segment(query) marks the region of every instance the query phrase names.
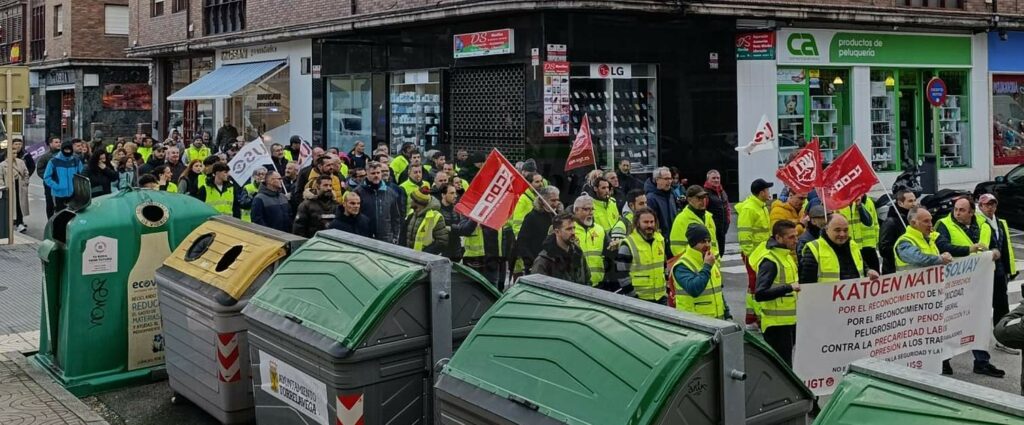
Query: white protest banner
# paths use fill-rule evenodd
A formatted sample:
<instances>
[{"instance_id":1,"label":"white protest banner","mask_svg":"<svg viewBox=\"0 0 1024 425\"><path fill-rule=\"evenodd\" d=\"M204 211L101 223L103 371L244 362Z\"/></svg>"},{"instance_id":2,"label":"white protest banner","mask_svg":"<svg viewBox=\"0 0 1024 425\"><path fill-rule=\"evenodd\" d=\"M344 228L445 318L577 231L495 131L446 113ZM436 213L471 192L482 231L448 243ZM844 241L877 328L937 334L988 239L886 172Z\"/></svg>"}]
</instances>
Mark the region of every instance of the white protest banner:
<instances>
[{"instance_id":1,"label":"white protest banner","mask_svg":"<svg viewBox=\"0 0 1024 425\"><path fill-rule=\"evenodd\" d=\"M772 150L776 148L777 142L777 135L771 122L768 120L766 115L762 115L753 135L752 140L746 145L735 148L735 151L744 152L749 155L755 152L766 150Z\"/></svg>"},{"instance_id":2,"label":"white protest banner","mask_svg":"<svg viewBox=\"0 0 1024 425\"><path fill-rule=\"evenodd\" d=\"M914 269L883 276L876 280L864 279L851 279L832 284L802 284L797 303L798 322L793 365L794 371L816 395L832 394L847 367L853 361L869 357L878 358L909 367L939 373L943 360L973 349L988 349L991 332L991 304L994 269L993 254L989 252L959 259L947 265Z\"/></svg>"},{"instance_id":3,"label":"white protest banner","mask_svg":"<svg viewBox=\"0 0 1024 425\"><path fill-rule=\"evenodd\" d=\"M251 178L253 173L256 169L265 165L274 165L269 151L266 147L261 139L257 138L244 146L235 156L229 164L231 177L240 185L244 185Z\"/></svg>"},{"instance_id":4,"label":"white protest banner","mask_svg":"<svg viewBox=\"0 0 1024 425\"><path fill-rule=\"evenodd\" d=\"M309 141L303 139L300 144L299 167L303 168L310 165L312 162L312 152L313 148Z\"/></svg>"}]
</instances>

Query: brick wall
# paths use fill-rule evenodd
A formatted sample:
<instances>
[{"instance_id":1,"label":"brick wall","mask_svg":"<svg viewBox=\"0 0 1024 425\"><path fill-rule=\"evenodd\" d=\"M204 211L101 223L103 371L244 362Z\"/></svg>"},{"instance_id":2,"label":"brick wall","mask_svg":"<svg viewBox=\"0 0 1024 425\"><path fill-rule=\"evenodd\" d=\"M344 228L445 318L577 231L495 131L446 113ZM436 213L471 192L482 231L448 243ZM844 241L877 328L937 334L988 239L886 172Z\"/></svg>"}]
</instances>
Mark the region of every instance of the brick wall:
<instances>
[{"instance_id":1,"label":"brick wall","mask_svg":"<svg viewBox=\"0 0 1024 425\"><path fill-rule=\"evenodd\" d=\"M72 8L71 13L71 24L74 34L71 40L71 51L68 57L79 58L125 58L124 49L128 47L128 36L120 35L105 35L105 5L128 5L128 0L104 0L102 1L76 1L70 2ZM65 33L69 32L65 23Z\"/></svg>"}]
</instances>

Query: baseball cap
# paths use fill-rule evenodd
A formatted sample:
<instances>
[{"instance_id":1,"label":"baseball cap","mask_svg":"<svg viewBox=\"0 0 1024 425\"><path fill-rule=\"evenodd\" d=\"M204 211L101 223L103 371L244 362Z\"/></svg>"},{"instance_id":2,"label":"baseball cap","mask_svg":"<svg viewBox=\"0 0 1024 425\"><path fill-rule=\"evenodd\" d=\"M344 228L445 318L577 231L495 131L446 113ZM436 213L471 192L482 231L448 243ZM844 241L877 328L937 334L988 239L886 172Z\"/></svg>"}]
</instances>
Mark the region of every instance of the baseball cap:
<instances>
[{"instance_id":1,"label":"baseball cap","mask_svg":"<svg viewBox=\"0 0 1024 425\"><path fill-rule=\"evenodd\" d=\"M765 189L773 187L774 183L768 182L765 180L760 178L755 180L751 183L751 191L753 194L757 194Z\"/></svg>"},{"instance_id":2,"label":"baseball cap","mask_svg":"<svg viewBox=\"0 0 1024 425\"><path fill-rule=\"evenodd\" d=\"M994 203L998 204L998 201L994 195L987 193L980 196L978 203L981 205L992 203Z\"/></svg>"},{"instance_id":3,"label":"baseball cap","mask_svg":"<svg viewBox=\"0 0 1024 425\"><path fill-rule=\"evenodd\" d=\"M707 195L707 193L704 188L698 185L691 185L686 192L686 198L695 197L703 197Z\"/></svg>"}]
</instances>

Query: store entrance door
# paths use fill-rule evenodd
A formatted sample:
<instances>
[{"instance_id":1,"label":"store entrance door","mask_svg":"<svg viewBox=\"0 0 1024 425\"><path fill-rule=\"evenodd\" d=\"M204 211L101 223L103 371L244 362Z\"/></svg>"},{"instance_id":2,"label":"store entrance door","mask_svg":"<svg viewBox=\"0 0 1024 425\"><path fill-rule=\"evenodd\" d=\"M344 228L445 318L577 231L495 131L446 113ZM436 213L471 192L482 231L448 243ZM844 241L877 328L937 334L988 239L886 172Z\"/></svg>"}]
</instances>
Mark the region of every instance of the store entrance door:
<instances>
[{"instance_id":1,"label":"store entrance door","mask_svg":"<svg viewBox=\"0 0 1024 425\"><path fill-rule=\"evenodd\" d=\"M920 103L918 102L919 90L913 85L908 88L902 88L899 93L899 113L900 121L899 126L900 136L899 140L900 146L900 156L902 159L902 168L905 169L915 164L917 155L916 148L921 138L921 127L918 118L920 110Z\"/></svg>"}]
</instances>

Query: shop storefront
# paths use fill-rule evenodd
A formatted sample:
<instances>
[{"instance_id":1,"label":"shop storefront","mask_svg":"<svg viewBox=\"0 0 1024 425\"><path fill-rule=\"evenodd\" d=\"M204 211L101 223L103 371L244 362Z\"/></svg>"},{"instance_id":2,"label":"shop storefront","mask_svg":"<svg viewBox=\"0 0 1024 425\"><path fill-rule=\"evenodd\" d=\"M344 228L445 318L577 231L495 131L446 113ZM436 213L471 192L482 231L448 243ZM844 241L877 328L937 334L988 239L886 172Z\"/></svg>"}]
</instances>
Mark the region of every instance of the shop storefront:
<instances>
[{"instance_id":1,"label":"shop storefront","mask_svg":"<svg viewBox=\"0 0 1024 425\"><path fill-rule=\"evenodd\" d=\"M214 118L214 100L209 99L201 100L165 100L161 108L163 116L159 121L167 123L166 128L159 129L158 136L161 140L167 137L172 130L178 130L188 143L194 138L201 137L203 132L208 132L214 136L218 126ZM164 71L167 78L162 80L165 84L162 88L162 93L175 93L213 71L214 67L214 59L213 55L171 59L164 63Z\"/></svg>"},{"instance_id":2,"label":"shop storefront","mask_svg":"<svg viewBox=\"0 0 1024 425\"><path fill-rule=\"evenodd\" d=\"M564 188L572 186L562 171L571 143L585 115L589 118L600 168L613 169L624 158L632 163L632 172L645 179L656 166L675 166L692 181L702 181L707 170L720 169L731 188L736 181L736 117L719 112L736 108L735 62L731 56L735 21L650 16L548 12L341 36L318 40L314 45L314 68L321 72L314 80L314 141L348 151L357 139L376 146L385 142L393 151L408 141L425 150L485 152L498 147L512 162L534 158L549 181ZM683 51L666 50L655 40L692 40Z\"/></svg>"},{"instance_id":3,"label":"shop storefront","mask_svg":"<svg viewBox=\"0 0 1024 425\"><path fill-rule=\"evenodd\" d=\"M740 61L740 84L739 104L740 140L746 140L763 113L776 122L779 135L779 148L771 162L761 156L740 156L741 188L757 177L774 176L774 168L786 162L790 154L811 140L817 139L821 146L823 159L827 162L854 144L860 148L886 186L905 168L913 165L938 167L939 183L944 186L969 186L988 177L989 151L987 145L986 62L976 60L977 53L985 51L985 36L863 32L787 28L775 32L775 58L759 58ZM752 76L755 71L775 77ZM769 101L756 97L757 93L768 96Z\"/></svg>"},{"instance_id":4,"label":"shop storefront","mask_svg":"<svg viewBox=\"0 0 1024 425\"><path fill-rule=\"evenodd\" d=\"M170 123L192 121L194 127L215 132L225 122L236 128L247 141L266 133L277 141L286 141L292 134L309 138L312 132L312 124L310 102L312 86L310 59L311 45L309 39L282 43L231 48L215 51L212 70L167 97L170 118L182 115L180 120L171 119ZM176 102L181 102L181 109L175 109ZM196 73L194 61L191 72ZM195 102L191 109L188 102ZM203 72L201 60L199 72Z\"/></svg>"},{"instance_id":5,"label":"shop storefront","mask_svg":"<svg viewBox=\"0 0 1024 425\"><path fill-rule=\"evenodd\" d=\"M991 75L992 175L1003 175L1017 165L1024 164L1024 58L1021 54L1024 49L1024 32L1008 32L1004 40L1000 38L997 32L990 32L988 38L989 68Z\"/></svg>"},{"instance_id":6,"label":"shop storefront","mask_svg":"<svg viewBox=\"0 0 1024 425\"><path fill-rule=\"evenodd\" d=\"M153 103L152 89L149 83L149 67L132 65L122 66L84 66L34 70L30 76L30 104L28 109L15 112L15 130L20 132L24 123L24 134L32 140L41 140L46 137L97 139L111 140L115 137L124 136L129 137L151 122Z\"/></svg>"}]
</instances>

